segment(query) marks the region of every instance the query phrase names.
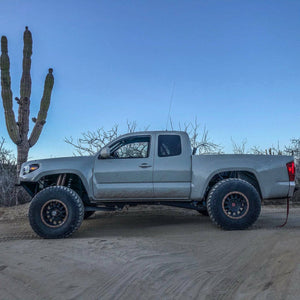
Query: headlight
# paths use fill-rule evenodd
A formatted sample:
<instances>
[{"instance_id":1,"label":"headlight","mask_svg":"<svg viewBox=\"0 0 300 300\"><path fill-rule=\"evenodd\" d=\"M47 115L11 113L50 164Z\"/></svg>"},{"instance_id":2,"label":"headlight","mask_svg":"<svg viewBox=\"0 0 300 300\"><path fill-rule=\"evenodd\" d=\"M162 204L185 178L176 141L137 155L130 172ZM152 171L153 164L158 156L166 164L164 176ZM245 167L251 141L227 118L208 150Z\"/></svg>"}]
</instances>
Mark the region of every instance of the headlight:
<instances>
[{"instance_id":1,"label":"headlight","mask_svg":"<svg viewBox=\"0 0 300 300\"><path fill-rule=\"evenodd\" d=\"M23 168L23 175L25 175L34 171L38 169L39 167L39 165L37 164L30 164L32 165L28 165Z\"/></svg>"}]
</instances>

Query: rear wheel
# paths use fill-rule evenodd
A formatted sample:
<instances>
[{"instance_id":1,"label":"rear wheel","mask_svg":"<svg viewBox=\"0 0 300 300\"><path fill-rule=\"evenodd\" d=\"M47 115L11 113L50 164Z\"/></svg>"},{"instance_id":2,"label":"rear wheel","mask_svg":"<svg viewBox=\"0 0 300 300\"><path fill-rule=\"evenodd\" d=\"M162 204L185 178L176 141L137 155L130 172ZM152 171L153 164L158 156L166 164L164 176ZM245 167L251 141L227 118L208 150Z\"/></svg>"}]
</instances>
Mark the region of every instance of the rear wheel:
<instances>
[{"instance_id":1,"label":"rear wheel","mask_svg":"<svg viewBox=\"0 0 300 300\"><path fill-rule=\"evenodd\" d=\"M211 219L217 226L227 230L240 230L245 229L252 225L256 221L259 216L261 208L261 201L260 196L256 189L249 182L235 178L230 178L218 182L211 190L208 195L207 204L208 212Z\"/></svg>"},{"instance_id":2,"label":"rear wheel","mask_svg":"<svg viewBox=\"0 0 300 300\"><path fill-rule=\"evenodd\" d=\"M29 219L32 229L40 236L44 238L64 238L69 236L80 227L84 216L84 206L78 194L71 189L63 186L52 186L41 191L32 200L29 210Z\"/></svg>"}]
</instances>

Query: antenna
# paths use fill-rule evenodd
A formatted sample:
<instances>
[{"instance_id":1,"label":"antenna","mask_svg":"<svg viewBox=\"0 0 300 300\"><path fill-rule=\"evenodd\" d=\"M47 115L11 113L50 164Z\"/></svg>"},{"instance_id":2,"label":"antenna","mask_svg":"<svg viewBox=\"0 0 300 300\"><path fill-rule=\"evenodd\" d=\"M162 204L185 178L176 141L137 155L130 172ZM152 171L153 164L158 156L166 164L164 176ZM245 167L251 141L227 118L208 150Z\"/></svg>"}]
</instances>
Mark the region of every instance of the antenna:
<instances>
[{"instance_id":1,"label":"antenna","mask_svg":"<svg viewBox=\"0 0 300 300\"><path fill-rule=\"evenodd\" d=\"M168 123L170 119L171 108L173 100L175 86L175 82L173 82L173 84L170 97L169 109L166 123L166 130L167 132L168 124Z\"/></svg>"}]
</instances>

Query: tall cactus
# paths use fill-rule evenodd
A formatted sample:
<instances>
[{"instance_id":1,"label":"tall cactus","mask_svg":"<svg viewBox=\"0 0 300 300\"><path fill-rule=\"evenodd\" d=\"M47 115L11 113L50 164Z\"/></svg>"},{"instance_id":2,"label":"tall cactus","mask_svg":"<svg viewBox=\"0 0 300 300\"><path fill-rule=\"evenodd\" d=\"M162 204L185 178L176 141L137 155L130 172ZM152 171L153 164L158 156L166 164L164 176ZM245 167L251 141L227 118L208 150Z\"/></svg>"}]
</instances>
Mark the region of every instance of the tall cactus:
<instances>
[{"instance_id":1,"label":"tall cactus","mask_svg":"<svg viewBox=\"0 0 300 300\"><path fill-rule=\"evenodd\" d=\"M50 68L45 80L43 96L41 100L39 112L37 118L32 118L32 120L35 124L33 129L29 138L28 139L29 125L30 104L31 88L31 78L30 74L32 49L32 35L26 26L23 38L24 42L23 55L23 70L20 85L20 98L16 97L15 100L19 106L18 111L18 121L16 122L13 106L11 86L10 69L10 62L8 52L7 38L4 36L1 37L1 56L0 60L1 72L1 85L2 89L1 93L5 115L6 125L10 138L17 146L17 171L20 171L21 164L27 161L29 149L35 145L39 138L46 120L48 110L50 103L51 94L54 83L54 78L52 74L53 70Z\"/></svg>"}]
</instances>

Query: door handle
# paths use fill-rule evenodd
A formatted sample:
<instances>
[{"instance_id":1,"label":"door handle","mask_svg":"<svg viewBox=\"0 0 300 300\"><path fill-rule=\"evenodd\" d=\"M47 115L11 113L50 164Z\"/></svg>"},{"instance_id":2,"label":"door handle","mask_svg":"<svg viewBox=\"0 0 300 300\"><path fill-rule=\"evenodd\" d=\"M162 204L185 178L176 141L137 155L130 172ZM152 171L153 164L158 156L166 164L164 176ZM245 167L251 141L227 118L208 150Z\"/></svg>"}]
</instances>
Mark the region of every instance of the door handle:
<instances>
[{"instance_id":1,"label":"door handle","mask_svg":"<svg viewBox=\"0 0 300 300\"><path fill-rule=\"evenodd\" d=\"M148 163L142 163L142 164L138 166L141 168L148 168L153 166L146 164Z\"/></svg>"}]
</instances>

